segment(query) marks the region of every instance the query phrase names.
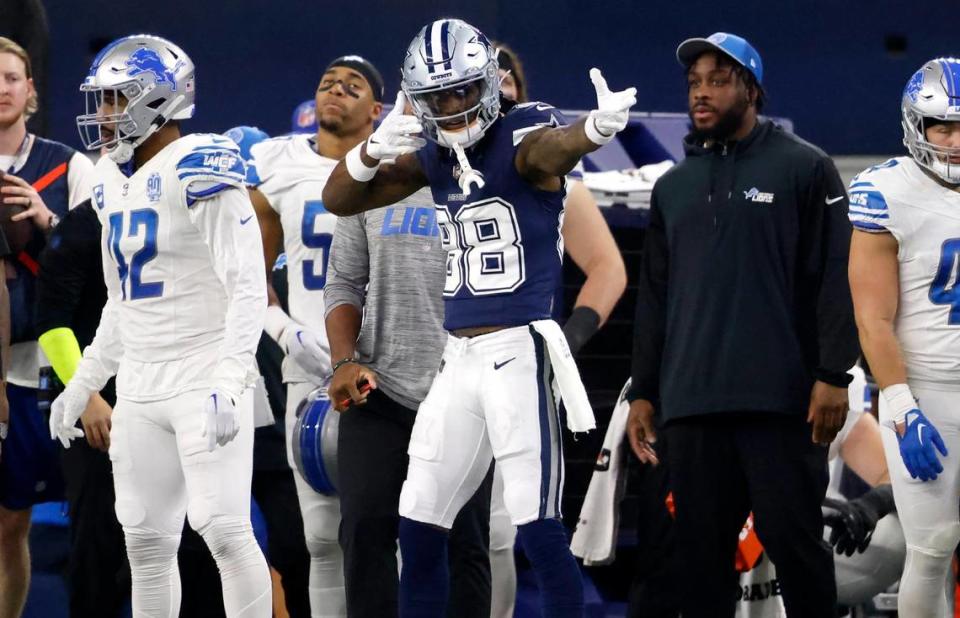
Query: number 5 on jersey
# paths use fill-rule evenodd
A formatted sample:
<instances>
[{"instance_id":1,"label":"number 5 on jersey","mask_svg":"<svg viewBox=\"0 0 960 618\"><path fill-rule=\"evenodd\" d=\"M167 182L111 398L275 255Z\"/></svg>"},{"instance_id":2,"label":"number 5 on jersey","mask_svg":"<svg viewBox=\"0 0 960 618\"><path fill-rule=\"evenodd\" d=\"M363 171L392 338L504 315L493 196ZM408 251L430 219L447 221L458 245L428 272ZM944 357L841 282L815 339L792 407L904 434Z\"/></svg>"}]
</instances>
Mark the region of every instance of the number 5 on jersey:
<instances>
[{"instance_id":1,"label":"number 5 on jersey","mask_svg":"<svg viewBox=\"0 0 960 618\"><path fill-rule=\"evenodd\" d=\"M109 216L109 245L111 254L117 264L123 300L136 300L163 296L163 282L142 282L142 273L145 265L157 257L157 238L159 223L159 216L155 210L147 208L124 212L116 212ZM128 214L129 224L125 227L124 220ZM132 254L128 263L125 253Z\"/></svg>"},{"instance_id":2,"label":"number 5 on jersey","mask_svg":"<svg viewBox=\"0 0 960 618\"><path fill-rule=\"evenodd\" d=\"M328 233L317 233L315 230L317 217L327 212L321 200L307 200L304 204L303 215L301 223L301 237L304 247L319 251L319 259L304 259L302 263L302 277L303 285L306 290L321 290L325 287L329 254L333 236Z\"/></svg>"}]
</instances>

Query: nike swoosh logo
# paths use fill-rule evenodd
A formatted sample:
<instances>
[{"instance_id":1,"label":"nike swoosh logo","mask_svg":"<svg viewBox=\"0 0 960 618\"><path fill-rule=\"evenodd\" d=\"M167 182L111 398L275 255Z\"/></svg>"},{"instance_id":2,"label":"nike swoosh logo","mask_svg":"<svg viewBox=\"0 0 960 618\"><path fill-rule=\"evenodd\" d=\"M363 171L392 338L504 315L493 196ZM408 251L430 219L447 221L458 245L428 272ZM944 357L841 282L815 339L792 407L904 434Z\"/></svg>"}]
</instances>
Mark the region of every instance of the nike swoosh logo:
<instances>
[{"instance_id":1,"label":"nike swoosh logo","mask_svg":"<svg viewBox=\"0 0 960 618\"><path fill-rule=\"evenodd\" d=\"M251 215L245 218L241 218L240 223L241 225L245 225L248 222L253 218L253 215Z\"/></svg>"},{"instance_id":2,"label":"nike swoosh logo","mask_svg":"<svg viewBox=\"0 0 960 618\"><path fill-rule=\"evenodd\" d=\"M917 429L918 435L918 440L921 444L922 442L922 433L924 426L926 425L921 423L918 427Z\"/></svg>"},{"instance_id":3,"label":"nike swoosh logo","mask_svg":"<svg viewBox=\"0 0 960 618\"><path fill-rule=\"evenodd\" d=\"M828 205L838 202L844 199L845 195L842 195L834 198L826 197L824 202Z\"/></svg>"},{"instance_id":4,"label":"nike swoosh logo","mask_svg":"<svg viewBox=\"0 0 960 618\"><path fill-rule=\"evenodd\" d=\"M498 370L515 359L517 357L513 357L509 359L500 363L494 363L494 370Z\"/></svg>"}]
</instances>

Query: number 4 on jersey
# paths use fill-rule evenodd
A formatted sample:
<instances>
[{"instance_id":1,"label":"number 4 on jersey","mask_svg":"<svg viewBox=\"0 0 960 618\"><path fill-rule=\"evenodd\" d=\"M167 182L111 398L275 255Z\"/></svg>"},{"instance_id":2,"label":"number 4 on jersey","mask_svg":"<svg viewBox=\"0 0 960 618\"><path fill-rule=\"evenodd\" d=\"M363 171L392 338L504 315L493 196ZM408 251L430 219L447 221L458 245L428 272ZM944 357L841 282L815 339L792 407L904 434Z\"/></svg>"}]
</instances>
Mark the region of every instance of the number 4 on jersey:
<instances>
[{"instance_id":1,"label":"number 4 on jersey","mask_svg":"<svg viewBox=\"0 0 960 618\"><path fill-rule=\"evenodd\" d=\"M929 299L935 304L946 304L950 305L948 324L953 325L960 325L960 286L958 286L958 279L960 275L960 238L946 240L943 244L938 268L929 292Z\"/></svg>"}]
</instances>

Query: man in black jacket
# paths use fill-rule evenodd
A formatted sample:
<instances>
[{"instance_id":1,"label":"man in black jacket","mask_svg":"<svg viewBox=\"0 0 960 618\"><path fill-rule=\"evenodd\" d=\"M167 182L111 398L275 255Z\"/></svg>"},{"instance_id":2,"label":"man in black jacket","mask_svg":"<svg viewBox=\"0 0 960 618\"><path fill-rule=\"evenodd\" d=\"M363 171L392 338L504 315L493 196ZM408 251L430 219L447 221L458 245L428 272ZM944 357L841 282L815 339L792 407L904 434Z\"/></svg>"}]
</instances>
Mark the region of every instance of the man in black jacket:
<instances>
[{"instance_id":1,"label":"man in black jacket","mask_svg":"<svg viewBox=\"0 0 960 618\"><path fill-rule=\"evenodd\" d=\"M657 464L656 426L669 438L668 463L675 502L679 549L698 593L684 595L681 608L684 618L733 616L736 590L734 558L739 530L752 509L758 535L778 569L788 615L822 618L835 615L836 591L830 550L822 539L823 523L820 507L827 485L826 447L843 424L847 408L847 371L857 359L858 347L846 270L850 234L844 186L832 162L822 151L757 116L764 103L761 58L749 43L734 34L718 33L707 39L687 39L676 53L686 69L692 133L686 139L686 158L656 183L652 197L651 221L644 245L638 296L628 436L641 462Z\"/></svg>"}]
</instances>

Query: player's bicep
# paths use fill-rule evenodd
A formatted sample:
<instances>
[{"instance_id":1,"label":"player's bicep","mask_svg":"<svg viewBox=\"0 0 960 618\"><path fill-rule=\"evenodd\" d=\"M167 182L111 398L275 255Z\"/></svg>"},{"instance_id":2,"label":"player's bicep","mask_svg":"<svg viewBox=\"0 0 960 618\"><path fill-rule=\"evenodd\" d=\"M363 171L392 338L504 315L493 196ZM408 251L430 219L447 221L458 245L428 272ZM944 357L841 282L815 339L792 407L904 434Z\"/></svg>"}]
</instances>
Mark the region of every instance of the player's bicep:
<instances>
[{"instance_id":1,"label":"player's bicep","mask_svg":"<svg viewBox=\"0 0 960 618\"><path fill-rule=\"evenodd\" d=\"M590 192L582 182L573 181L568 183L568 193L562 230L566 250L577 265L584 273L589 274L592 265L609 261L621 261L619 250L606 222Z\"/></svg>"},{"instance_id":2,"label":"player's bicep","mask_svg":"<svg viewBox=\"0 0 960 618\"><path fill-rule=\"evenodd\" d=\"M857 322L861 327L880 322L892 323L896 316L899 296L899 276L898 243L891 233L871 233L862 231L858 228L854 230L852 237L848 271Z\"/></svg>"}]
</instances>

